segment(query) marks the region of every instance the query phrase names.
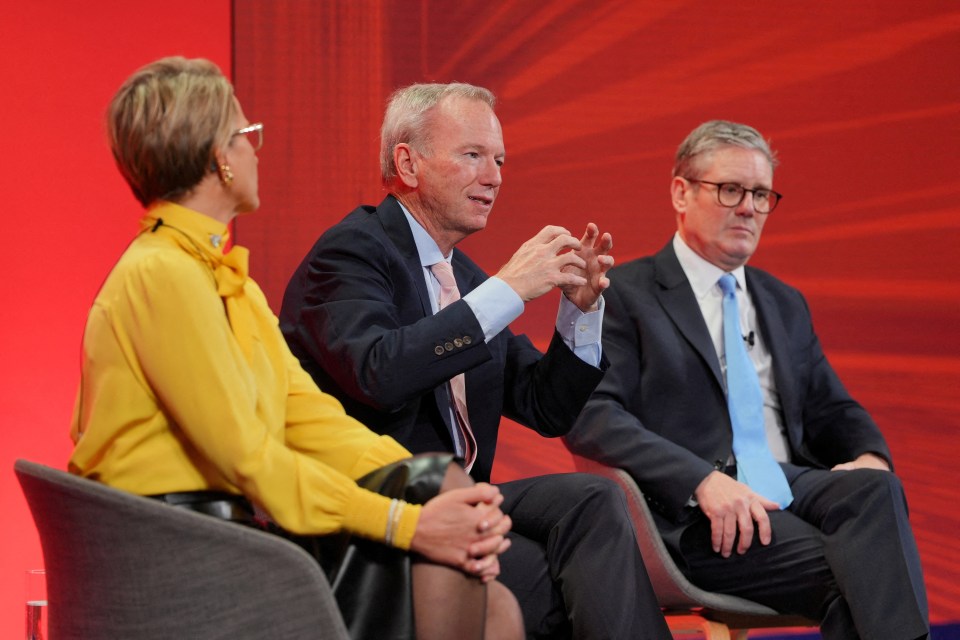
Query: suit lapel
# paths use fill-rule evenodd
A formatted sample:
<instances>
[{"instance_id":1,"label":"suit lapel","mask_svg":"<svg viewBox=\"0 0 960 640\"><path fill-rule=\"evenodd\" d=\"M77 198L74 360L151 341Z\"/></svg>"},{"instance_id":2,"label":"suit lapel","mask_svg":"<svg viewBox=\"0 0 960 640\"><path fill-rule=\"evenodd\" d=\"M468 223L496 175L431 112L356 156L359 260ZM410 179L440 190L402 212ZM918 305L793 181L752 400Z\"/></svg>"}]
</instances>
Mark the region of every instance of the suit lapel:
<instances>
[{"instance_id":1,"label":"suit lapel","mask_svg":"<svg viewBox=\"0 0 960 640\"><path fill-rule=\"evenodd\" d=\"M783 324L779 309L772 295L752 273L752 269L748 267L745 271L750 295L757 312L759 329L765 345L771 354L774 378L780 399L783 416L788 427L792 422L790 417L794 415L796 398L794 391L795 383L786 330ZM798 449L799 442L794 442L789 427L787 431L794 450Z\"/></svg>"},{"instance_id":2,"label":"suit lapel","mask_svg":"<svg viewBox=\"0 0 960 640\"><path fill-rule=\"evenodd\" d=\"M687 279L672 247L671 242L654 257L655 278L659 286L656 295L662 307L684 337L694 348L713 373L719 387L725 388L718 358L698 304Z\"/></svg>"},{"instance_id":3,"label":"suit lapel","mask_svg":"<svg viewBox=\"0 0 960 640\"><path fill-rule=\"evenodd\" d=\"M377 209L377 213L385 232L403 256L405 264L413 280L418 293L421 309L425 316L432 314L432 307L423 272L423 266L408 222L397 200L392 196L387 196L381 203Z\"/></svg>"},{"instance_id":4,"label":"suit lapel","mask_svg":"<svg viewBox=\"0 0 960 640\"><path fill-rule=\"evenodd\" d=\"M467 258L465 254L458 249L454 247L451 262L454 273L461 296L464 296L477 287L484 278L476 273L477 267Z\"/></svg>"},{"instance_id":5,"label":"suit lapel","mask_svg":"<svg viewBox=\"0 0 960 640\"><path fill-rule=\"evenodd\" d=\"M424 318L433 314L432 306L423 271L423 266L407 219L399 203L392 195L388 195L377 208L377 215L386 234L394 244L402 256L406 267L413 281L418 294L421 311ZM446 383L434 388L433 394L439 414L446 426L448 434L452 433L451 414L450 410L451 400ZM398 304L404 304L401 300Z\"/></svg>"}]
</instances>

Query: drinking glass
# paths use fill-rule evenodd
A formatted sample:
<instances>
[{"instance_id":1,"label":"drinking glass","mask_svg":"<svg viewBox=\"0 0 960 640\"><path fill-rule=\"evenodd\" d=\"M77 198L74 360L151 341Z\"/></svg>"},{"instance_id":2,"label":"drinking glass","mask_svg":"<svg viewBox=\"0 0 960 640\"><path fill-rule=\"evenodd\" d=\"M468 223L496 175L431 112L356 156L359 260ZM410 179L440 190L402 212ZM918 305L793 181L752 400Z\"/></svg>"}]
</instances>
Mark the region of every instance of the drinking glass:
<instances>
[{"instance_id":1,"label":"drinking glass","mask_svg":"<svg viewBox=\"0 0 960 640\"><path fill-rule=\"evenodd\" d=\"M42 569L32 569L26 571L26 636L26 640L44 640L47 636L47 607L46 572Z\"/></svg>"}]
</instances>

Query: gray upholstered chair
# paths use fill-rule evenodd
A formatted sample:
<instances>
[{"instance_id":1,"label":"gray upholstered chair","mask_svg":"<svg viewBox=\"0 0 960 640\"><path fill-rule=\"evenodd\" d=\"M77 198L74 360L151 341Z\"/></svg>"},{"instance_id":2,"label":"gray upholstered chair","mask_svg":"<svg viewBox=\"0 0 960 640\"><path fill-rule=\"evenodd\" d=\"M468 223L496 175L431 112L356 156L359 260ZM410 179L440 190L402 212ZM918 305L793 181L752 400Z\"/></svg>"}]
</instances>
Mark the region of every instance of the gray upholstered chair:
<instances>
[{"instance_id":1,"label":"gray upholstered chair","mask_svg":"<svg viewBox=\"0 0 960 640\"><path fill-rule=\"evenodd\" d=\"M92 640L126 638L167 640L171 638L225 639L246 638L293 638L342 639L349 638L324 575L311 556L287 540L238 525L163 504L35 463L19 460L14 467L39 532L47 571L50 638Z\"/></svg>"},{"instance_id":2,"label":"gray upholstered chair","mask_svg":"<svg viewBox=\"0 0 960 640\"><path fill-rule=\"evenodd\" d=\"M596 474L612 479L624 490L644 562L659 602L664 611L668 625L675 636L698 633L710 640L745 640L749 629L758 628L817 626L815 622L799 616L785 615L758 603L735 596L704 591L688 581L676 565L660 536L644 496L634 480L626 471L574 455L574 463L579 471Z\"/></svg>"}]
</instances>

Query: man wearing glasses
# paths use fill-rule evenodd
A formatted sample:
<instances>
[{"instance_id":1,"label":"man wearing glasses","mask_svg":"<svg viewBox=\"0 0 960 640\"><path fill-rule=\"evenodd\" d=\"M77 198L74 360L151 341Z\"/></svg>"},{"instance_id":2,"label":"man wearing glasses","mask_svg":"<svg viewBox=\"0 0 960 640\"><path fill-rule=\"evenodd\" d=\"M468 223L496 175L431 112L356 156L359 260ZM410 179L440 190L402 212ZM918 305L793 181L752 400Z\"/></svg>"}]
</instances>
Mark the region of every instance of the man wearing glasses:
<instances>
[{"instance_id":1,"label":"man wearing glasses","mask_svg":"<svg viewBox=\"0 0 960 640\"><path fill-rule=\"evenodd\" d=\"M796 290L746 263L756 249L765 223L783 197L773 189L774 156L764 138L751 126L712 120L695 129L678 149L670 188L678 232L659 253L610 270L611 287L605 292L604 347L612 365L565 441L573 452L628 471L646 495L663 538L688 578L700 588L745 597L784 612L819 620L824 639L882 638L892 640L923 638L929 634L926 594L902 486L891 470L891 454L873 419L846 391L821 350L804 297Z\"/></svg>"}]
</instances>

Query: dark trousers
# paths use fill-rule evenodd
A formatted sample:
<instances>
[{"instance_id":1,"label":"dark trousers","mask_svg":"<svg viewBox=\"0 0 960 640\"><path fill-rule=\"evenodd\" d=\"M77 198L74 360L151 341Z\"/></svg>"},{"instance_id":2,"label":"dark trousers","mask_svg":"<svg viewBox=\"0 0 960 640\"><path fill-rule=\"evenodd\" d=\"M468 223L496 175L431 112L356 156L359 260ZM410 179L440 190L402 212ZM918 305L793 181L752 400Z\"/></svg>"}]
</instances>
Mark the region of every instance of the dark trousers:
<instances>
[{"instance_id":1,"label":"dark trousers","mask_svg":"<svg viewBox=\"0 0 960 640\"><path fill-rule=\"evenodd\" d=\"M573 638L648 639L670 640L671 636L659 608L642 561L624 496L616 484L604 478L585 474L558 474L515 481L498 485L505 498L501 508L513 521L512 546L501 558L501 580L517 597L523 612L528 638Z\"/></svg>"},{"instance_id":2,"label":"dark trousers","mask_svg":"<svg viewBox=\"0 0 960 640\"><path fill-rule=\"evenodd\" d=\"M929 631L926 594L916 544L909 524L905 497L899 479L892 473L865 469L835 472L810 469L795 477L791 484L795 499L787 511L769 512L774 538L768 546L762 546L756 536L746 554L724 558L711 550L709 521L703 515L685 530L680 540L678 563L690 581L705 589L745 597L786 613L800 614L819 621L824 640L913 640L926 637Z\"/></svg>"}]
</instances>

